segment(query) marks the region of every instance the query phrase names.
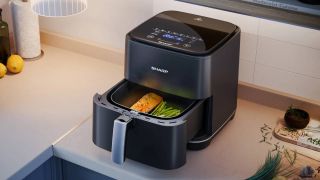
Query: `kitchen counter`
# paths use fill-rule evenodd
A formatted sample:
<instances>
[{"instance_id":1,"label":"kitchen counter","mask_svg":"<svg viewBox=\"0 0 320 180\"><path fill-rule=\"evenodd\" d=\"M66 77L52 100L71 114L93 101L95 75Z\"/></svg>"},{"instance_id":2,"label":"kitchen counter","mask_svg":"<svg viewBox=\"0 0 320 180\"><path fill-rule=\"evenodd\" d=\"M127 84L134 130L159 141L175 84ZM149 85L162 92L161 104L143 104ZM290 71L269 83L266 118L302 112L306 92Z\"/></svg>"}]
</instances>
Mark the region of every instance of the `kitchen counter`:
<instances>
[{"instance_id":1,"label":"kitchen counter","mask_svg":"<svg viewBox=\"0 0 320 180\"><path fill-rule=\"evenodd\" d=\"M243 179L253 174L264 160L268 150L272 150L275 146L264 143L259 143L261 136L260 128L265 124L274 127L279 119L283 117L284 112L278 109L256 103L243 99L238 99L238 108L234 120L228 123L214 139L207 149L199 151L187 151L187 163L182 167L175 170L161 170L127 159L123 166L116 165L111 160L111 153L94 145L92 141L92 98L95 93L102 93L118 82L123 78L123 65L105 61L47 45L42 45L46 55L40 60L26 62L24 71L20 74L6 76L0 80L0 124L0 179L19 179L24 177L34 170L47 160L54 155L60 158L116 179L148 179L152 178L199 179ZM320 160L320 153L300 147L285 143L279 143L287 147ZM274 138L272 143L280 142Z\"/></svg>"},{"instance_id":2,"label":"kitchen counter","mask_svg":"<svg viewBox=\"0 0 320 180\"><path fill-rule=\"evenodd\" d=\"M54 154L58 157L116 179L188 179L243 179L252 175L263 162L268 152L274 150L274 145L270 145L265 143L259 143L262 139L260 128L266 124L272 127L276 125L277 121L283 117L284 112L279 110L244 100L238 98L238 108L234 119L227 124L206 149L199 151L187 151L187 163L182 167L175 170L161 170L127 159L122 166L114 164L111 160L111 153L100 148L94 145L92 141L92 120L91 118L70 134L59 142L54 147ZM286 147L314 157L320 160L320 153L286 143L280 142L280 146L284 145ZM272 139L272 144L280 141L276 139Z\"/></svg>"},{"instance_id":3,"label":"kitchen counter","mask_svg":"<svg viewBox=\"0 0 320 180\"><path fill-rule=\"evenodd\" d=\"M123 66L98 59L93 58L46 45L41 46L45 53L44 57L39 60L33 61L25 61L25 69L19 74L6 76L0 80L0 141L1 145L0 152L0 179L8 179L6 178L19 179L27 175L53 155L52 145L70 131L80 125L83 121L87 120L92 113L92 97L97 92L102 92L110 87L123 78Z\"/></svg>"}]
</instances>

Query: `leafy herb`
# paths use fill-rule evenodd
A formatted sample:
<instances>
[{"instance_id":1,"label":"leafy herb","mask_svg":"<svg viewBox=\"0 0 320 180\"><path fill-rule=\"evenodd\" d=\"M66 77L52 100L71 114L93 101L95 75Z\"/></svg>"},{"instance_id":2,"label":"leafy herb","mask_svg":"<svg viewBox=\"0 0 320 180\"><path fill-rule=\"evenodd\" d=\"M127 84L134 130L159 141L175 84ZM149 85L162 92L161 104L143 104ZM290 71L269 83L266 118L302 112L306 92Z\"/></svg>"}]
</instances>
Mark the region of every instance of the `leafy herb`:
<instances>
[{"instance_id":1,"label":"leafy herb","mask_svg":"<svg viewBox=\"0 0 320 180\"><path fill-rule=\"evenodd\" d=\"M312 137L309 138L306 140L315 145L318 145L319 147L320 143L320 138L310 138Z\"/></svg>"},{"instance_id":2,"label":"leafy herb","mask_svg":"<svg viewBox=\"0 0 320 180\"><path fill-rule=\"evenodd\" d=\"M289 153L291 152L287 149L284 150L284 155L286 159L287 159L291 166L294 165L295 162L297 157L297 152L295 151L292 152L294 153Z\"/></svg>"},{"instance_id":3,"label":"leafy herb","mask_svg":"<svg viewBox=\"0 0 320 180\"><path fill-rule=\"evenodd\" d=\"M297 170L297 168L293 168L297 158L297 152L286 149L285 149L283 153L289 164L287 167L282 167L281 161L283 156L282 156L280 151L276 151L278 153L273 156L272 156L270 151L269 151L266 159L265 162L258 170L254 175L247 179L248 180L249 180L271 179L277 176L281 176L288 177L294 174Z\"/></svg>"},{"instance_id":4,"label":"leafy herb","mask_svg":"<svg viewBox=\"0 0 320 180\"><path fill-rule=\"evenodd\" d=\"M261 135L263 139L258 142L262 143L266 143L273 146L273 148L268 154L264 164L259 169L254 175L247 179L250 180L271 179L277 176L289 177L295 173L297 172L297 168L294 167L297 157L297 152L285 148L284 145L281 146L280 142L273 142L271 141L272 137L272 133L271 132L272 128L264 123L264 126L260 127L260 129ZM289 164L290 165L284 166L286 165L280 162L284 159L285 157ZM289 132L297 132L295 131L297 130L289 128L284 129ZM278 153L273 156L270 154L274 152Z\"/></svg>"},{"instance_id":5,"label":"leafy herb","mask_svg":"<svg viewBox=\"0 0 320 180\"><path fill-rule=\"evenodd\" d=\"M181 113L181 110L179 109L174 108L168 105L167 102L163 101L150 113L150 114L154 116L166 118L169 118L177 116Z\"/></svg>"},{"instance_id":6,"label":"leafy herb","mask_svg":"<svg viewBox=\"0 0 320 180\"><path fill-rule=\"evenodd\" d=\"M273 157L269 151L268 154L264 164L261 166L255 174L247 179L248 180L254 180L267 179L271 179L276 176L280 168L281 156L280 152L277 152Z\"/></svg>"},{"instance_id":7,"label":"leafy herb","mask_svg":"<svg viewBox=\"0 0 320 180\"><path fill-rule=\"evenodd\" d=\"M282 129L289 132L296 132L297 130L293 128L285 127Z\"/></svg>"},{"instance_id":8,"label":"leafy herb","mask_svg":"<svg viewBox=\"0 0 320 180\"><path fill-rule=\"evenodd\" d=\"M299 116L299 112L298 114L297 112L293 106L294 105L290 105L288 109L287 108L287 113L290 113L296 116Z\"/></svg>"},{"instance_id":9,"label":"leafy herb","mask_svg":"<svg viewBox=\"0 0 320 180\"><path fill-rule=\"evenodd\" d=\"M294 168L294 165L296 161L297 155L297 154L296 150L294 151L286 149L283 152L284 157L286 158L289 163L290 164L286 167L280 168L282 169L278 171L278 175L285 176L283 177L288 177L294 174L297 170L297 168Z\"/></svg>"},{"instance_id":10,"label":"leafy herb","mask_svg":"<svg viewBox=\"0 0 320 180\"><path fill-rule=\"evenodd\" d=\"M305 118L303 113L302 113L300 109L294 108L294 106L292 105L290 105L286 112L287 113L288 113L298 118L300 118L304 119Z\"/></svg>"}]
</instances>

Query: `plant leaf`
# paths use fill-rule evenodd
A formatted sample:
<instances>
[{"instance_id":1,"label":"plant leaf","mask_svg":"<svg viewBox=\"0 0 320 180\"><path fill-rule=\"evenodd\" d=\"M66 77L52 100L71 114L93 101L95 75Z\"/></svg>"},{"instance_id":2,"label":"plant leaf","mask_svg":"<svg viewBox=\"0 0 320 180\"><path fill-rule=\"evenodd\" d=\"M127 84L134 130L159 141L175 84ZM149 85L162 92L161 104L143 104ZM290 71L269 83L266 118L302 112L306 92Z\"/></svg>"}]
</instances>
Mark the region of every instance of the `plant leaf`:
<instances>
[{"instance_id":1,"label":"plant leaf","mask_svg":"<svg viewBox=\"0 0 320 180\"><path fill-rule=\"evenodd\" d=\"M269 151L268 154L264 164L261 166L255 174L247 179L248 180L254 180L267 179L271 179L276 176L280 168L281 156L280 152L278 151L273 157Z\"/></svg>"}]
</instances>

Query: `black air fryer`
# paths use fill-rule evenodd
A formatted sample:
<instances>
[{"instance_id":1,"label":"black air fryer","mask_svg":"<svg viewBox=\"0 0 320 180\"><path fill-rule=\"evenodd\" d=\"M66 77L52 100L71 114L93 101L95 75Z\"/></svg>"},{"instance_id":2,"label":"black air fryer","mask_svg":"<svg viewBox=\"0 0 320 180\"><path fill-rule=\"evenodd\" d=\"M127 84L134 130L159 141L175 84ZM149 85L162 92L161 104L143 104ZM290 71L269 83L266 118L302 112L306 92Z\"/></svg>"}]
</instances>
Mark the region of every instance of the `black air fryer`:
<instances>
[{"instance_id":1,"label":"black air fryer","mask_svg":"<svg viewBox=\"0 0 320 180\"><path fill-rule=\"evenodd\" d=\"M115 163L122 164L126 157L139 162L161 169L177 169L186 163L186 149L199 150L208 146L214 136L235 114L237 103L237 93L240 39L240 28L228 22L176 11L166 11L153 17L137 27L127 34L126 39L125 72L125 79L120 82L102 95L96 94L94 98L93 115L93 141L97 146L112 152L112 159ZM180 107L182 111L180 115L173 118L161 118L131 110L130 107L144 95L150 92L158 94L169 104Z\"/></svg>"}]
</instances>

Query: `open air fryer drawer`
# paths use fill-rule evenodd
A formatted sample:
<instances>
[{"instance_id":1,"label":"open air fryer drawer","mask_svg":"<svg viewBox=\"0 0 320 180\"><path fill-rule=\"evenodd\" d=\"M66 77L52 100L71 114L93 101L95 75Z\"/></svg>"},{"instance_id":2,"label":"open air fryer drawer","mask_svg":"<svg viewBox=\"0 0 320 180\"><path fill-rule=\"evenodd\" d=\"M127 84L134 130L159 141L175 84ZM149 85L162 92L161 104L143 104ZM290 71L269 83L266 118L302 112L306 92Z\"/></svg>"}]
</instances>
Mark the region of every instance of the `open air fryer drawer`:
<instances>
[{"instance_id":1,"label":"open air fryer drawer","mask_svg":"<svg viewBox=\"0 0 320 180\"><path fill-rule=\"evenodd\" d=\"M149 88L124 80L123 80L102 95L97 94L94 96L93 125L93 140L96 145L102 148L112 152L113 161L123 162L125 157L162 169L174 169L180 167L185 163L187 142L199 131L202 126L204 113L204 100L193 100L180 97ZM140 99L144 95L150 92L155 93L163 97L163 100L174 106L182 108L182 112L179 116L168 119L152 116L151 115L132 111L129 107Z\"/></svg>"},{"instance_id":2,"label":"open air fryer drawer","mask_svg":"<svg viewBox=\"0 0 320 180\"><path fill-rule=\"evenodd\" d=\"M234 116L236 111L239 63L240 39L241 30L236 25L219 20L187 13L175 11L164 11L149 19L126 34L125 48L124 79L101 96L97 93L94 97L93 110L93 140L94 144L111 152L112 161L118 164L123 164L125 157L161 169L174 169L180 167L186 162L186 149L197 150L206 148L214 137ZM133 111L129 108L146 94L152 92L159 95L171 106L180 107L182 113L173 118L179 112L172 110L168 114L172 118L167 119ZM156 104L160 98L153 94L148 94L146 102L151 102L150 105ZM138 105L134 105L134 109L142 108Z\"/></svg>"}]
</instances>

